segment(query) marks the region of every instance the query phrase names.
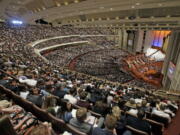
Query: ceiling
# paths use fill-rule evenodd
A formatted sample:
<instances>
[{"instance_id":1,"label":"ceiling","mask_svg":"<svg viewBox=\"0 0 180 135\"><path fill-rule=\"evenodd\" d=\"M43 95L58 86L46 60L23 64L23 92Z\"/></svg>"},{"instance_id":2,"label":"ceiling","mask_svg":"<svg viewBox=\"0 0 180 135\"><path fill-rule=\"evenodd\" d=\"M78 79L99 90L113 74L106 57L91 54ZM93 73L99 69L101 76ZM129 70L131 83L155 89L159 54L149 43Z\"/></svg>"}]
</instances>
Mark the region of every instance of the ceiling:
<instances>
[{"instance_id":1,"label":"ceiling","mask_svg":"<svg viewBox=\"0 0 180 135\"><path fill-rule=\"evenodd\" d=\"M119 26L124 25L129 26L127 25L140 26L144 25L146 26L152 25L159 26L164 25L165 28L171 26L176 27L180 27L180 0L0 0L0 19L14 19L14 18L23 20L24 22L33 23L35 20L43 18L45 20L54 24L66 24L89 25L110 25L114 26L119 25Z\"/></svg>"}]
</instances>

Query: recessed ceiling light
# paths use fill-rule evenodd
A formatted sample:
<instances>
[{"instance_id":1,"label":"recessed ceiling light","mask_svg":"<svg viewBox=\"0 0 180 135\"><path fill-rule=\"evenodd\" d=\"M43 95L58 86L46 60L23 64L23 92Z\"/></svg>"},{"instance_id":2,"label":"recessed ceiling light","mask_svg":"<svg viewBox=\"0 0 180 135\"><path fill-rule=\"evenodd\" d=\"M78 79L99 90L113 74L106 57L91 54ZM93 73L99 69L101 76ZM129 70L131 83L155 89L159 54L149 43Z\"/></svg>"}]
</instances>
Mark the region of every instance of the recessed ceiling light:
<instances>
[{"instance_id":1,"label":"recessed ceiling light","mask_svg":"<svg viewBox=\"0 0 180 135\"><path fill-rule=\"evenodd\" d=\"M79 1L77 0L75 0L74 3L79 3Z\"/></svg>"},{"instance_id":2,"label":"recessed ceiling light","mask_svg":"<svg viewBox=\"0 0 180 135\"><path fill-rule=\"evenodd\" d=\"M104 7L100 7L100 9L104 9Z\"/></svg>"},{"instance_id":3,"label":"recessed ceiling light","mask_svg":"<svg viewBox=\"0 0 180 135\"><path fill-rule=\"evenodd\" d=\"M162 6L162 3L159 3L158 6Z\"/></svg>"},{"instance_id":4,"label":"recessed ceiling light","mask_svg":"<svg viewBox=\"0 0 180 135\"><path fill-rule=\"evenodd\" d=\"M141 17L137 16L135 17L138 19Z\"/></svg>"},{"instance_id":5,"label":"recessed ceiling light","mask_svg":"<svg viewBox=\"0 0 180 135\"><path fill-rule=\"evenodd\" d=\"M135 6L131 6L131 8L135 8Z\"/></svg>"},{"instance_id":6,"label":"recessed ceiling light","mask_svg":"<svg viewBox=\"0 0 180 135\"><path fill-rule=\"evenodd\" d=\"M65 5L68 5L68 2L64 2Z\"/></svg>"},{"instance_id":7,"label":"recessed ceiling light","mask_svg":"<svg viewBox=\"0 0 180 135\"><path fill-rule=\"evenodd\" d=\"M61 4L57 2L56 5L57 7L61 6Z\"/></svg>"},{"instance_id":8,"label":"recessed ceiling light","mask_svg":"<svg viewBox=\"0 0 180 135\"><path fill-rule=\"evenodd\" d=\"M110 8L110 11L114 10L112 9L114 8Z\"/></svg>"},{"instance_id":9,"label":"recessed ceiling light","mask_svg":"<svg viewBox=\"0 0 180 135\"><path fill-rule=\"evenodd\" d=\"M119 20L119 17L117 15L116 20Z\"/></svg>"},{"instance_id":10,"label":"recessed ceiling light","mask_svg":"<svg viewBox=\"0 0 180 135\"><path fill-rule=\"evenodd\" d=\"M141 4L140 3L136 3L137 6Z\"/></svg>"}]
</instances>

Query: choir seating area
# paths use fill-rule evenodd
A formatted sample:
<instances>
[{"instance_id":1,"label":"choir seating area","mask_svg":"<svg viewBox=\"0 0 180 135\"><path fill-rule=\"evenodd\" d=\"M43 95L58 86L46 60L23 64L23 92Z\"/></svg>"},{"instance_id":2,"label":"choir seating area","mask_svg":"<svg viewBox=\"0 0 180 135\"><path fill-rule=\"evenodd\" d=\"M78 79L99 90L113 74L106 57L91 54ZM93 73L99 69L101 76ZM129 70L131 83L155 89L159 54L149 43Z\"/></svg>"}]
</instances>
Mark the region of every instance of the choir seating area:
<instances>
[{"instance_id":1,"label":"choir seating area","mask_svg":"<svg viewBox=\"0 0 180 135\"><path fill-rule=\"evenodd\" d=\"M158 87L162 86L161 85L162 79L163 77L161 73L162 68L163 64L163 61L158 61L152 60L149 58L144 55L146 54L137 54L139 55L131 56L131 55L125 58L124 61L125 61L127 65L126 70L130 71L136 78L144 80L144 81L154 85Z\"/></svg>"}]
</instances>

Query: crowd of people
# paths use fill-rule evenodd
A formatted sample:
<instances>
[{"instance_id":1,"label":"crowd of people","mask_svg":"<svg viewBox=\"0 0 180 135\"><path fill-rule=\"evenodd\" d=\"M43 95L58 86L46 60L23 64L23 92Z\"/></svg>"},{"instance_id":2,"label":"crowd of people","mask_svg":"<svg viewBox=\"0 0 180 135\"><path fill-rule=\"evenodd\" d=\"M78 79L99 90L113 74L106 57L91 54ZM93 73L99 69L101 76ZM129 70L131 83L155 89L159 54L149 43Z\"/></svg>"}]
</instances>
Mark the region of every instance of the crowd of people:
<instances>
[{"instance_id":1,"label":"crowd of people","mask_svg":"<svg viewBox=\"0 0 180 135\"><path fill-rule=\"evenodd\" d=\"M144 80L135 79L126 83L127 85L134 86L134 87L137 86L145 89L152 90L156 90L157 88L157 87L148 83L143 81Z\"/></svg>"},{"instance_id":2,"label":"crowd of people","mask_svg":"<svg viewBox=\"0 0 180 135\"><path fill-rule=\"evenodd\" d=\"M170 123L175 114L178 109L178 103L169 99L155 96L152 91L142 91L139 89L129 86L124 86L119 83L115 83L105 80L61 68L53 64L44 62L34 51L34 50L31 46L27 46L28 43L41 39L65 34L66 36L69 30L74 28L68 26L57 29L52 27L40 26L30 26L14 28L1 24L0 28L1 32L0 37L2 43L0 47L0 70L1 68L0 77L0 85L4 86L24 99L29 101L58 118L68 123L76 129L85 133L95 135L99 134L104 135L131 135L132 131L127 126L127 125L138 130L151 134L152 130L152 124L147 119L146 112L161 118L162 117ZM1 96L0 110L1 116L8 114L12 127L17 133L29 135L54 135L58 134L49 123L44 123L38 120L34 115L15 104L6 97L6 95ZM88 30L86 31L90 34L96 34L95 30ZM35 125L37 126L27 133L26 130ZM80 30L79 34L84 34L84 30ZM95 113L99 114L98 116L92 115ZM78 109L74 107L74 105L78 106ZM102 30L101 34L106 30ZM69 33L72 34L73 30Z\"/></svg>"},{"instance_id":3,"label":"crowd of people","mask_svg":"<svg viewBox=\"0 0 180 135\"><path fill-rule=\"evenodd\" d=\"M82 56L77 61L75 68L76 71L91 75L101 78L116 82L125 83L133 79L133 77L129 74L125 72L124 72L123 68L122 57L123 59L126 55L127 57L127 53L119 49L102 49L104 50L95 51Z\"/></svg>"},{"instance_id":4,"label":"crowd of people","mask_svg":"<svg viewBox=\"0 0 180 135\"><path fill-rule=\"evenodd\" d=\"M43 56L54 64L61 66L61 67L68 66L71 61L76 57L80 55L88 52L93 51L100 49L102 48L99 47L94 45L84 44L83 45L71 46L66 47L62 47L59 49L54 50L50 52L43 54Z\"/></svg>"}]
</instances>

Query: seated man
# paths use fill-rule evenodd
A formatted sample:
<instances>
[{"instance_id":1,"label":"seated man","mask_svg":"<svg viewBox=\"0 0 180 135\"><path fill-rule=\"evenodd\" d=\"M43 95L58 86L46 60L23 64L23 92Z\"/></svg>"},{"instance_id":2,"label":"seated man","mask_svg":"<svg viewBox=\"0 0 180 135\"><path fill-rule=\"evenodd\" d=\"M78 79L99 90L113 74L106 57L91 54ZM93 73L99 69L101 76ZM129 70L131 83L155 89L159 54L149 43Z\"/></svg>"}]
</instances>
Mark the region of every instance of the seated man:
<instances>
[{"instance_id":1,"label":"seated man","mask_svg":"<svg viewBox=\"0 0 180 135\"><path fill-rule=\"evenodd\" d=\"M152 110L152 114L162 117L167 118L169 123L171 122L171 118L169 114L165 112L164 113L164 109L165 109L162 105L160 109L162 110L158 110L154 107Z\"/></svg>"},{"instance_id":2,"label":"seated man","mask_svg":"<svg viewBox=\"0 0 180 135\"><path fill-rule=\"evenodd\" d=\"M141 107L141 104L139 103L135 106L137 106L136 109L132 108L128 111L130 114L137 116L138 111Z\"/></svg>"},{"instance_id":3,"label":"seated man","mask_svg":"<svg viewBox=\"0 0 180 135\"><path fill-rule=\"evenodd\" d=\"M150 135L151 133L151 128L149 124L150 123L148 123L144 120L143 119L145 115L145 113L143 109L140 109L137 114L138 117L128 116L127 119L127 125L128 125L136 129L146 132Z\"/></svg>"},{"instance_id":4,"label":"seated man","mask_svg":"<svg viewBox=\"0 0 180 135\"><path fill-rule=\"evenodd\" d=\"M86 133L90 133L93 126L92 124L88 124L91 122L88 123L89 120L87 118L87 109L85 108L81 108L77 110L76 114L76 118L73 118L70 120L70 124L75 127L79 130ZM100 118L98 121L98 122L97 126L100 127L103 125L103 119ZM96 120L94 120L94 124L96 124Z\"/></svg>"},{"instance_id":5,"label":"seated man","mask_svg":"<svg viewBox=\"0 0 180 135\"><path fill-rule=\"evenodd\" d=\"M64 97L64 99L70 100L68 101L72 104L76 104L77 103L77 99L74 97L74 93L76 93L76 90L72 88L71 88L69 92L69 94L65 94Z\"/></svg>"},{"instance_id":6,"label":"seated man","mask_svg":"<svg viewBox=\"0 0 180 135\"><path fill-rule=\"evenodd\" d=\"M80 93L80 99L77 103L78 106L87 108L88 109L92 108L91 107L90 103L87 101L86 102L87 92L83 91Z\"/></svg>"},{"instance_id":7,"label":"seated man","mask_svg":"<svg viewBox=\"0 0 180 135\"><path fill-rule=\"evenodd\" d=\"M134 108L135 109L136 108L136 104L134 99L132 97L129 102L128 100L125 105L126 106L130 108Z\"/></svg>"},{"instance_id":8,"label":"seated man","mask_svg":"<svg viewBox=\"0 0 180 135\"><path fill-rule=\"evenodd\" d=\"M112 115L107 115L105 121L105 129L102 129L98 127L94 128L92 132L92 135L116 135L116 130L115 129L117 121L116 117L115 117Z\"/></svg>"},{"instance_id":9,"label":"seated man","mask_svg":"<svg viewBox=\"0 0 180 135\"><path fill-rule=\"evenodd\" d=\"M80 108L82 109L78 109L76 113L76 118L73 118L70 120L70 124L75 127L79 129L81 131L86 133L90 133L92 126L93 125L89 125L91 124L85 122L85 120L87 116L87 109L85 108Z\"/></svg>"}]
</instances>

